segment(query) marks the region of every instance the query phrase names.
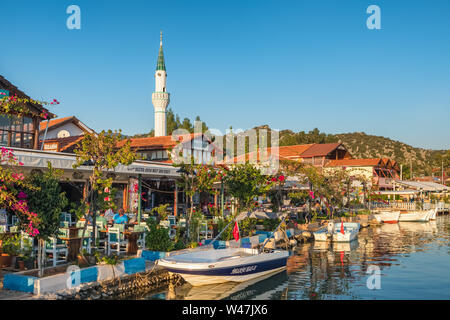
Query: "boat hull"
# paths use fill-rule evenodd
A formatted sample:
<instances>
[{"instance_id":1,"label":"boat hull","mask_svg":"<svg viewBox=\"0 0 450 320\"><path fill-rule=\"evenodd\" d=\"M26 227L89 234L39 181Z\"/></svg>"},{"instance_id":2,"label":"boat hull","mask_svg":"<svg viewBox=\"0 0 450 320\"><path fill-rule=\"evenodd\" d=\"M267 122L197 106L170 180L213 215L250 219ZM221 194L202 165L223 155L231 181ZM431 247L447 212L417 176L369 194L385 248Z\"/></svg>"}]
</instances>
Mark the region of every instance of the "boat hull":
<instances>
[{"instance_id":1,"label":"boat hull","mask_svg":"<svg viewBox=\"0 0 450 320\"><path fill-rule=\"evenodd\" d=\"M193 286L199 286L211 284L216 284L230 282L244 282L266 276L270 274L279 272L286 269L286 265L278 268L256 273L252 274L249 274L241 276L216 276L204 275L188 274L186 273L169 271L169 273L177 273L181 275L185 281L189 283Z\"/></svg>"},{"instance_id":2,"label":"boat hull","mask_svg":"<svg viewBox=\"0 0 450 320\"><path fill-rule=\"evenodd\" d=\"M354 230L346 230L344 234L340 233L342 232L337 232L333 234L333 241L336 242L350 242L356 238L358 234L358 231Z\"/></svg>"},{"instance_id":3,"label":"boat hull","mask_svg":"<svg viewBox=\"0 0 450 320\"><path fill-rule=\"evenodd\" d=\"M158 264L171 273L175 273L179 274L188 282L194 286L216 283L221 283L230 281L235 282L242 282L266 275L270 273L279 271L286 267L286 262L289 256L289 252L285 251L278 251L280 252L266 253L244 257L232 260L203 263L195 263L177 262L173 259L159 259Z\"/></svg>"},{"instance_id":4,"label":"boat hull","mask_svg":"<svg viewBox=\"0 0 450 320\"><path fill-rule=\"evenodd\" d=\"M385 211L375 215L375 218L380 222L387 223L391 224L398 223L400 214L400 211Z\"/></svg>"},{"instance_id":5,"label":"boat hull","mask_svg":"<svg viewBox=\"0 0 450 320\"><path fill-rule=\"evenodd\" d=\"M407 213L404 213L400 214L399 221L402 222L425 222L429 221L434 212L434 210L428 210L426 211L415 211Z\"/></svg>"}]
</instances>

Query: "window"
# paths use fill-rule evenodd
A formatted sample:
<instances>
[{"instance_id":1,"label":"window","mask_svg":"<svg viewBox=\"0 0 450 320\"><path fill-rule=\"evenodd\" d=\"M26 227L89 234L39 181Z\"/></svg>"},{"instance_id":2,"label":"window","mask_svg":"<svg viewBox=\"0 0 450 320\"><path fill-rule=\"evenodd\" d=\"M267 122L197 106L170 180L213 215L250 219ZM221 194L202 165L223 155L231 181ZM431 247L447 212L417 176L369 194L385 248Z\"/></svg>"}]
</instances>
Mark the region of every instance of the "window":
<instances>
[{"instance_id":1,"label":"window","mask_svg":"<svg viewBox=\"0 0 450 320\"><path fill-rule=\"evenodd\" d=\"M64 130L60 130L57 134L57 138L63 138L70 137L70 135L69 131L62 129Z\"/></svg>"},{"instance_id":2,"label":"window","mask_svg":"<svg viewBox=\"0 0 450 320\"><path fill-rule=\"evenodd\" d=\"M24 148L32 148L33 146L34 135L33 130L33 122L32 118L26 117L14 117L0 116L0 145L5 146L17 147Z\"/></svg>"}]
</instances>

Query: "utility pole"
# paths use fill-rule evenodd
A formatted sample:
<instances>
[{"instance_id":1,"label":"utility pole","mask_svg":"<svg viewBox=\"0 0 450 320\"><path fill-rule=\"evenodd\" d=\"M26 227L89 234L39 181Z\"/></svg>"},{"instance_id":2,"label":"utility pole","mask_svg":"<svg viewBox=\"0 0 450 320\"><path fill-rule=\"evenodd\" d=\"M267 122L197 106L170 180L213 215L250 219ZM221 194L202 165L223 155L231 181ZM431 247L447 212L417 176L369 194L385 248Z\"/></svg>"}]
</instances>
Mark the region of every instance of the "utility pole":
<instances>
[{"instance_id":1,"label":"utility pole","mask_svg":"<svg viewBox=\"0 0 450 320\"><path fill-rule=\"evenodd\" d=\"M402 178L403 166L404 165L400 164L400 180L404 180Z\"/></svg>"},{"instance_id":2,"label":"utility pole","mask_svg":"<svg viewBox=\"0 0 450 320\"><path fill-rule=\"evenodd\" d=\"M443 165L444 161L442 159L442 165L441 163L442 169L441 178L442 176L441 181L444 186L445 185L444 176L444 169Z\"/></svg>"}]
</instances>

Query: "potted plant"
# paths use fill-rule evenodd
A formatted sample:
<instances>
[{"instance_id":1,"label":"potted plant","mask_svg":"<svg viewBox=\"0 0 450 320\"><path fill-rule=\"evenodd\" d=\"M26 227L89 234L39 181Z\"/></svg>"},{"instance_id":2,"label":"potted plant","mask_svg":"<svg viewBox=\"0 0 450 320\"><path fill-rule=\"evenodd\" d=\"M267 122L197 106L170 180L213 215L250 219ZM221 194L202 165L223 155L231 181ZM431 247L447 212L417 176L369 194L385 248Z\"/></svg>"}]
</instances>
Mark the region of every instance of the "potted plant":
<instances>
[{"instance_id":1,"label":"potted plant","mask_svg":"<svg viewBox=\"0 0 450 320\"><path fill-rule=\"evenodd\" d=\"M95 265L96 263L96 257L95 252L91 254L88 253L86 249L83 249L81 253L79 253L77 257L78 259L78 265L81 266L86 266Z\"/></svg>"},{"instance_id":2,"label":"potted plant","mask_svg":"<svg viewBox=\"0 0 450 320\"><path fill-rule=\"evenodd\" d=\"M18 266L21 271L27 269L33 269L34 267L33 247L32 240L28 238L24 238L23 240L22 238L23 243L23 247L20 250L19 257L18 255L17 260Z\"/></svg>"},{"instance_id":3,"label":"potted plant","mask_svg":"<svg viewBox=\"0 0 450 320\"><path fill-rule=\"evenodd\" d=\"M3 239L2 244L2 253L0 263L0 267L6 267L15 266L16 262L16 258L20 253L20 237L17 235L12 235L14 236L7 237Z\"/></svg>"}]
</instances>

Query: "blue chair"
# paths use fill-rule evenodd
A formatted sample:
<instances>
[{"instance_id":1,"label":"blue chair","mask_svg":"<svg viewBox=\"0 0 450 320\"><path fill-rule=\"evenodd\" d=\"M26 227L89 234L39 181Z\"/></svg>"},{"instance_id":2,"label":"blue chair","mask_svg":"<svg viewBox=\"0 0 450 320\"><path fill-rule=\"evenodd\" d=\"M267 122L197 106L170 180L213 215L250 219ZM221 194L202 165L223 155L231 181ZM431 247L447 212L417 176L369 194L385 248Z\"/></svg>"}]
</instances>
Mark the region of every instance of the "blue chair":
<instances>
[{"instance_id":1,"label":"blue chair","mask_svg":"<svg viewBox=\"0 0 450 320\"><path fill-rule=\"evenodd\" d=\"M119 229L120 232L123 232L125 227L125 225L123 224L115 224L114 223L113 228L115 228Z\"/></svg>"},{"instance_id":2,"label":"blue chair","mask_svg":"<svg viewBox=\"0 0 450 320\"><path fill-rule=\"evenodd\" d=\"M68 249L65 243L61 239L57 238L51 238L50 241L45 242L45 253L47 254L51 254L52 256L52 261L53 266L55 266L59 263L65 263L67 259L68 251Z\"/></svg>"},{"instance_id":3,"label":"blue chair","mask_svg":"<svg viewBox=\"0 0 450 320\"><path fill-rule=\"evenodd\" d=\"M128 245L128 240L124 239L124 236L122 232L120 232L119 228L112 227L114 228L108 228L108 239L107 250L107 254L110 255L111 251L114 251L118 253L116 254L126 253Z\"/></svg>"}]
</instances>

